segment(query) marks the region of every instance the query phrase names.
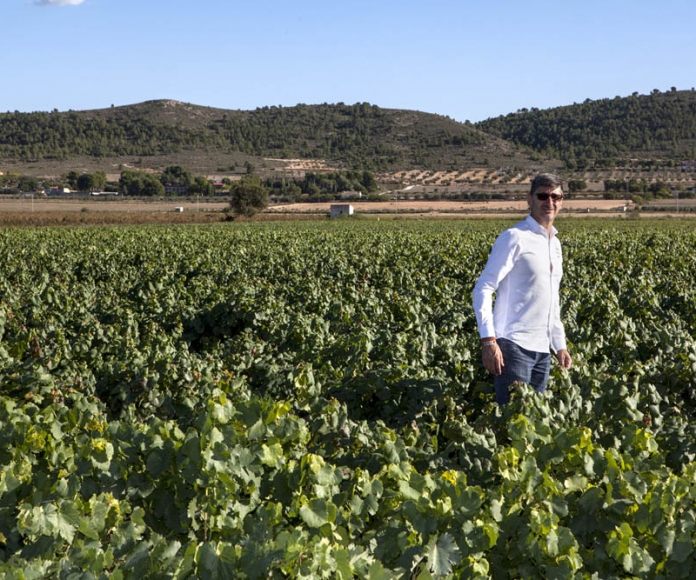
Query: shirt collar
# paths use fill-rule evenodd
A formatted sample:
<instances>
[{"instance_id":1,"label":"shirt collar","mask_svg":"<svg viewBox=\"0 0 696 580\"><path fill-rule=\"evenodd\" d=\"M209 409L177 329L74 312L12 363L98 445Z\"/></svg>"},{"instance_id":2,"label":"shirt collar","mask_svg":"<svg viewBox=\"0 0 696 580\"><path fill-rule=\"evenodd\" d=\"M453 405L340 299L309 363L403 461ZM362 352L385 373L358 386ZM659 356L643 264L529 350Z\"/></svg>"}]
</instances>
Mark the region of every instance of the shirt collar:
<instances>
[{"instance_id":1,"label":"shirt collar","mask_svg":"<svg viewBox=\"0 0 696 580\"><path fill-rule=\"evenodd\" d=\"M548 236L548 232L545 227L540 224L529 214L524 221L532 231ZM551 228L551 237L557 236L557 230L553 225Z\"/></svg>"}]
</instances>

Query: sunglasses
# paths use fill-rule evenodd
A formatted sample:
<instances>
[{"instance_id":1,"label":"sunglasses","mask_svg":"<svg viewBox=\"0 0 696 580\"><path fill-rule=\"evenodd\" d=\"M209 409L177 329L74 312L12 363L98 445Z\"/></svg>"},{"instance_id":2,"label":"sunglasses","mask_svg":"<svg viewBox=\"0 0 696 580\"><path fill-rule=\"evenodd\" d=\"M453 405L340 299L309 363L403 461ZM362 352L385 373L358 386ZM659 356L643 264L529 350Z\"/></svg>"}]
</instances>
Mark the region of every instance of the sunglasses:
<instances>
[{"instance_id":1,"label":"sunglasses","mask_svg":"<svg viewBox=\"0 0 696 580\"><path fill-rule=\"evenodd\" d=\"M557 202L563 200L563 195L555 193L540 192L533 194L541 201L545 201L550 198L552 201Z\"/></svg>"}]
</instances>

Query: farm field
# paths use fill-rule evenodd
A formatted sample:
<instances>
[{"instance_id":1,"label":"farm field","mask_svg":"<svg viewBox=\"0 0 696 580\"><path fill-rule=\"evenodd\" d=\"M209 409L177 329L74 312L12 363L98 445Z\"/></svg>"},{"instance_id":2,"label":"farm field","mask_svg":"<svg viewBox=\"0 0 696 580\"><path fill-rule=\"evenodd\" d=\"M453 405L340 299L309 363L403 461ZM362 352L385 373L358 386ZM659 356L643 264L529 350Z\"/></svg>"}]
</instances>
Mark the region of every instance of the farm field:
<instances>
[{"instance_id":1,"label":"farm field","mask_svg":"<svg viewBox=\"0 0 696 580\"><path fill-rule=\"evenodd\" d=\"M58 199L47 197L31 199L15 197L11 198L0 198L0 211L11 213L65 213L74 212L119 213L155 213L174 212L176 207L180 207L189 212L221 211L230 206L228 202L221 201L171 200L156 199L151 201L133 200L118 198L95 199L90 197Z\"/></svg>"},{"instance_id":2,"label":"farm field","mask_svg":"<svg viewBox=\"0 0 696 580\"><path fill-rule=\"evenodd\" d=\"M15 213L63 213L78 212L101 213L170 213L180 206L186 212L221 212L230 206L227 201L163 200L144 201L138 200L108 199L96 200L88 197L80 199L54 199L0 198L0 212ZM358 212L424 212L428 211L443 212L518 211L526 212L527 208L526 200L523 198L518 200L500 201L425 201L411 200L389 201L358 201L323 203L300 203L270 206L269 212L288 212L295 213L318 212L329 213L330 206L334 203L351 203ZM568 211L584 211L588 209L603 212L621 212L625 206L632 203L622 200L584 199L564 201L564 208Z\"/></svg>"},{"instance_id":3,"label":"farm field","mask_svg":"<svg viewBox=\"0 0 696 580\"><path fill-rule=\"evenodd\" d=\"M74 199L0 197L0 226L102 225L183 224L189 223L208 224L227 220L229 202L217 200L185 200L177 199L145 201L116 198L96 199L87 197ZM526 202L522 200L469 202L426 200L401 200L377 202L351 202L357 214L387 217L410 218L430 217L461 218L512 214L521 215L527 212ZM632 203L621 200L588 199L576 200L564 201L564 211L566 215L581 216L587 215L609 217L625 216L632 207ZM315 219L329 216L331 203L298 203L286 205L273 205L255 218L260 220L297 219ZM688 209L688 204L683 202L684 210Z\"/></svg>"},{"instance_id":4,"label":"farm field","mask_svg":"<svg viewBox=\"0 0 696 580\"><path fill-rule=\"evenodd\" d=\"M470 292L497 234L514 220L352 220L125 227L3 228L0 238L0 578L378 578L694 578L696 566L696 231L688 220L623 220L557 219L564 250L563 316L575 365L568 371L553 366L547 395L537 396L522 384L508 407L496 407L489 378L482 367Z\"/></svg>"}]
</instances>

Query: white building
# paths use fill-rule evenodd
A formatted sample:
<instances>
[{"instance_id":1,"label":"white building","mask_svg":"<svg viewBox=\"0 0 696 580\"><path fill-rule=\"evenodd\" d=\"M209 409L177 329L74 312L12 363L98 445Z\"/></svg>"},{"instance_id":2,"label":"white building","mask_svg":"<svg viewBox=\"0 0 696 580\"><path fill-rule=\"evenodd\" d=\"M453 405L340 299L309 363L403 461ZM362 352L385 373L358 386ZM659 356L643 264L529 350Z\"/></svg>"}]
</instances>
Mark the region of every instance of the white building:
<instances>
[{"instance_id":1,"label":"white building","mask_svg":"<svg viewBox=\"0 0 696 580\"><path fill-rule=\"evenodd\" d=\"M330 217L333 218L345 215L353 215L354 209L351 204L332 204L330 207Z\"/></svg>"},{"instance_id":2,"label":"white building","mask_svg":"<svg viewBox=\"0 0 696 580\"><path fill-rule=\"evenodd\" d=\"M47 195L57 195L70 194L71 190L67 187L52 186L45 189L44 192Z\"/></svg>"}]
</instances>

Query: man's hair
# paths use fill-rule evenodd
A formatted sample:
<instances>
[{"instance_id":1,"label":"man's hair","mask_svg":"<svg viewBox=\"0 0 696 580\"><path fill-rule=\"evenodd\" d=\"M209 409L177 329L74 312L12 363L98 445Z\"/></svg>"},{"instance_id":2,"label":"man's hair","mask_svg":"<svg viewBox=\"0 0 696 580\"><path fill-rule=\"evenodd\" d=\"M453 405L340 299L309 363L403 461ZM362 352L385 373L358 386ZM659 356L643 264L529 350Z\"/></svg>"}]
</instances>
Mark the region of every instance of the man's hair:
<instances>
[{"instance_id":1,"label":"man's hair","mask_svg":"<svg viewBox=\"0 0 696 580\"><path fill-rule=\"evenodd\" d=\"M543 187L550 187L554 189L561 187L562 189L562 182L560 178L554 174L548 173L541 173L536 176L533 180L531 184L530 195L533 195L538 188Z\"/></svg>"}]
</instances>

